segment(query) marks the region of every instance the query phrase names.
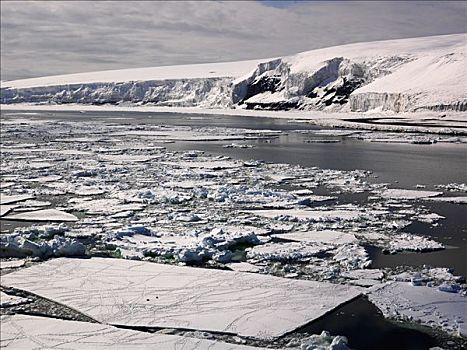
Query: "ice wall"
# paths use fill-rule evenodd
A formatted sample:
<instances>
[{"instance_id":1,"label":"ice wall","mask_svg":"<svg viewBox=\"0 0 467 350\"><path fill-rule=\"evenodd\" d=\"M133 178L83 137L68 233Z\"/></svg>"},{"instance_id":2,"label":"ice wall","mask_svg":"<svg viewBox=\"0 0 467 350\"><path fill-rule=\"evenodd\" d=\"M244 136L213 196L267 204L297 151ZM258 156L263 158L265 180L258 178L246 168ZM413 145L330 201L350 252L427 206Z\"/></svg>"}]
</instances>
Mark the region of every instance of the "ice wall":
<instances>
[{"instance_id":1,"label":"ice wall","mask_svg":"<svg viewBox=\"0 0 467 350\"><path fill-rule=\"evenodd\" d=\"M93 104L118 104L122 103L139 104L152 104L166 106L196 106L209 108L218 107L229 107L231 103L230 96L230 87L231 78L207 78L203 79L180 79L156 81L121 82L95 83L51 86L20 89L12 89L4 88L1 92L1 100L3 104L20 103L46 103L63 104L70 103Z\"/></svg>"},{"instance_id":2,"label":"ice wall","mask_svg":"<svg viewBox=\"0 0 467 350\"><path fill-rule=\"evenodd\" d=\"M214 108L235 108L281 110L295 109L328 111L332 112L345 111L363 112L373 110L400 112L433 111L467 111L467 71L465 41L467 37L464 33L442 36L353 44L303 52L296 55L253 62L249 61L206 65L158 67L110 72L98 72L74 75L41 78L2 83L1 102L5 104L20 103L63 104L67 103L90 104L120 104L174 106Z\"/></svg>"}]
</instances>

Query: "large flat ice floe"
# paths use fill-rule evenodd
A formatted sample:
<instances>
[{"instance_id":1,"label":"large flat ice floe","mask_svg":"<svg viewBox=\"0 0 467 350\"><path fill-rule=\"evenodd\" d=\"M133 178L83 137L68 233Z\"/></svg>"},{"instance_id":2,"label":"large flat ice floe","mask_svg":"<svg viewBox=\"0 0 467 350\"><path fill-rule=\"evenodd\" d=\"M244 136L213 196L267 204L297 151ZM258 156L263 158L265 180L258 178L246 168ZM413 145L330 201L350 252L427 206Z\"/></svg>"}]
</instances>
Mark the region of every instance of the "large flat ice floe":
<instances>
[{"instance_id":1,"label":"large flat ice floe","mask_svg":"<svg viewBox=\"0 0 467 350\"><path fill-rule=\"evenodd\" d=\"M439 327L452 333L460 335L467 336L467 297L461 294L445 292L435 288L424 286L415 286L406 282L391 282L369 294L369 299L378 306L385 316L400 319L416 320L426 325Z\"/></svg>"},{"instance_id":2,"label":"large flat ice floe","mask_svg":"<svg viewBox=\"0 0 467 350\"><path fill-rule=\"evenodd\" d=\"M313 281L293 280L264 275L227 271L203 269L115 259L96 258L88 259L71 259L59 258L3 276L1 280L2 285L22 289L63 304L81 312L101 322L114 325L160 327L191 329L228 333L265 339L278 337L320 317L342 304L360 295L360 288Z\"/></svg>"},{"instance_id":3,"label":"large flat ice floe","mask_svg":"<svg viewBox=\"0 0 467 350\"><path fill-rule=\"evenodd\" d=\"M33 316L19 315L1 317L1 330L2 348L9 349L64 349L68 350L95 349L119 349L124 350L155 349L174 350L178 349L189 350L203 349L222 350L252 350L261 348L232 344L213 340L192 338L174 335L155 334L123 329L101 324L63 320Z\"/></svg>"}]
</instances>

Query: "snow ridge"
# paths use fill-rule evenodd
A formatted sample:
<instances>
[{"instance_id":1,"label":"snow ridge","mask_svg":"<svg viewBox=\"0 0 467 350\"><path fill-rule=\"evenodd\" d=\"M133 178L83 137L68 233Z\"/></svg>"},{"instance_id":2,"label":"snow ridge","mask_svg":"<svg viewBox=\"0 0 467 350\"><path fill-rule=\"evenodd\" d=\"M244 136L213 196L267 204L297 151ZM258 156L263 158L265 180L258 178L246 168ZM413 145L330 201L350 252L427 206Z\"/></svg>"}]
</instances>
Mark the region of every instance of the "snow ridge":
<instances>
[{"instance_id":1,"label":"snow ridge","mask_svg":"<svg viewBox=\"0 0 467 350\"><path fill-rule=\"evenodd\" d=\"M2 104L24 103L55 104L76 103L80 104L149 105L183 107L260 109L265 110L316 110L336 112L363 112L377 110L398 112L437 111L467 111L467 90L466 33L440 36L353 44L309 51L286 57L256 61L250 61L184 66L174 66L87 73L2 82L1 99Z\"/></svg>"}]
</instances>

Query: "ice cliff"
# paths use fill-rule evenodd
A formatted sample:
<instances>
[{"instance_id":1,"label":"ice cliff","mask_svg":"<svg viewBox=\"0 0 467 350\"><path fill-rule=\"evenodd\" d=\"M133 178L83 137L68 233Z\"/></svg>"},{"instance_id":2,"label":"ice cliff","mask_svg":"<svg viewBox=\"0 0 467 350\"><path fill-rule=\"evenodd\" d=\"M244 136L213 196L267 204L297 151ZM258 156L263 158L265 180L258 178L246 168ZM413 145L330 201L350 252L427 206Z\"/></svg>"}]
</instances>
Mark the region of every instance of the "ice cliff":
<instances>
[{"instance_id":1,"label":"ice cliff","mask_svg":"<svg viewBox=\"0 0 467 350\"><path fill-rule=\"evenodd\" d=\"M48 104L111 104L177 106L212 108L235 108L281 110L298 109L302 110L343 111L362 112L372 110L400 112L412 112L428 110L445 111L467 111L467 65L466 58L467 34L454 34L440 36L351 44L304 52L290 56L265 60L121 70L66 75L2 82L1 99L2 104L25 103Z\"/></svg>"}]
</instances>

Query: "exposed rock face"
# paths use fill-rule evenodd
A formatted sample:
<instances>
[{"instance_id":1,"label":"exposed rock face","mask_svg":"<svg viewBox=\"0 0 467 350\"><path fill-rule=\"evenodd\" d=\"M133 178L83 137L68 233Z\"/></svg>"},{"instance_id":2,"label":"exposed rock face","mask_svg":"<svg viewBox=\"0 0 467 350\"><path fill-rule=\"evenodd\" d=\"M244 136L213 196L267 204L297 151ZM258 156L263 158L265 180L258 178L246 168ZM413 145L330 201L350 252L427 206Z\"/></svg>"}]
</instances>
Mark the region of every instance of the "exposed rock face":
<instances>
[{"instance_id":1,"label":"exposed rock face","mask_svg":"<svg viewBox=\"0 0 467 350\"><path fill-rule=\"evenodd\" d=\"M231 100L233 104L237 104L258 93L259 89L257 88L252 88L252 86L258 85L258 82L255 83L256 79L261 76L268 72L274 71L281 65L282 61L281 59L274 59L276 60L269 61L262 63L258 64L257 68L250 74L246 76L237 79L232 82ZM255 93L252 91L256 91Z\"/></svg>"}]
</instances>

